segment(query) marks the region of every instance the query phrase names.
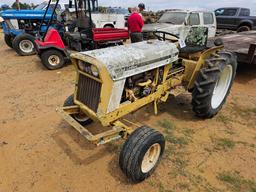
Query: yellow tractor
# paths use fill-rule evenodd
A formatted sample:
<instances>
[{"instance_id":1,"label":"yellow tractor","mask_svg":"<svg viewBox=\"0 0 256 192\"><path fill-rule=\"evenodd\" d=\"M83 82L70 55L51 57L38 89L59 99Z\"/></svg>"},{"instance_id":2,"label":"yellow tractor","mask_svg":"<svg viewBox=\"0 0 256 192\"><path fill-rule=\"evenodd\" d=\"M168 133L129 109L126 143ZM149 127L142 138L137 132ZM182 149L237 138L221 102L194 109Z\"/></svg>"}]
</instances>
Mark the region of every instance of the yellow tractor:
<instances>
[{"instance_id":1,"label":"yellow tractor","mask_svg":"<svg viewBox=\"0 0 256 192\"><path fill-rule=\"evenodd\" d=\"M220 40L215 41L215 45L211 47L207 47L207 28L201 27L191 27L179 32L179 36L167 32L159 31L154 33L156 38L152 40L131 44L72 54L72 62L75 66L77 75L76 80L75 90L73 94L67 98L63 107L56 109L69 124L79 132L87 139L97 145L101 145L120 138L126 139L121 151L119 158L119 162L121 169L128 178L135 182L140 182L149 177L158 165L164 151L165 145L165 140L163 135L159 132L147 126L132 128L135 124L125 119L124 116L148 104L153 103L155 115L157 112L157 104L166 102L170 95L176 96L187 91L192 92L192 102L193 110L197 116L204 118L211 118L217 114L222 107L230 91L235 75L237 66L236 57L231 53L223 50L224 46ZM85 127L92 122L97 122L104 126L112 127L112 129L97 134L93 134Z\"/></svg>"}]
</instances>

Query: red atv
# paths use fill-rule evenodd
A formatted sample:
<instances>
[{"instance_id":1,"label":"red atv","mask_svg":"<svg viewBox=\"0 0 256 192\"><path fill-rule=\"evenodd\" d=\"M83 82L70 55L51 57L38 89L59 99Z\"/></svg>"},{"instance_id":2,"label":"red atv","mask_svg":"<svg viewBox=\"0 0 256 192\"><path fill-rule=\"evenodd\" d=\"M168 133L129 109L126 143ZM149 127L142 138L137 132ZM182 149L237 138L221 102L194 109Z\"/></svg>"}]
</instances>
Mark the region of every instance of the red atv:
<instances>
[{"instance_id":1,"label":"red atv","mask_svg":"<svg viewBox=\"0 0 256 192\"><path fill-rule=\"evenodd\" d=\"M91 9L90 4L91 0L74 0L75 2L76 13L77 19L79 24L77 24L78 32L66 32L62 38L59 33L56 29L48 27L47 31L44 36L40 39L35 40L35 48L44 66L48 69L52 70L62 68L66 62L70 60L70 54L75 51L84 51L91 50L99 48L103 48L109 46L119 45L123 43L124 40L129 39L129 35L128 30L124 29L108 28L93 28L93 23L91 17ZM89 27L84 27L84 23L86 23L86 20ZM59 0L55 3L58 4ZM84 18L79 18L79 16L82 17ZM53 13L56 11L54 9ZM80 13L83 12L83 14Z\"/></svg>"}]
</instances>

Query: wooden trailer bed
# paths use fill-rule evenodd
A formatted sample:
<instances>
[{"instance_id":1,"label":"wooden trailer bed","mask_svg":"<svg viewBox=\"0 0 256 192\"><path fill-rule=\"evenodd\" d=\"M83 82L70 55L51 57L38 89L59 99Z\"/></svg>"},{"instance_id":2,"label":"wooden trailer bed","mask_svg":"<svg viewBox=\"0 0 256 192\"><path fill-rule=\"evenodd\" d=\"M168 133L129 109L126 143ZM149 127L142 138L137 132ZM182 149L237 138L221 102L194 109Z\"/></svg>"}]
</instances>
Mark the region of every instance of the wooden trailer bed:
<instances>
[{"instance_id":1,"label":"wooden trailer bed","mask_svg":"<svg viewBox=\"0 0 256 192\"><path fill-rule=\"evenodd\" d=\"M210 43L212 43L214 39L221 38L223 41L226 49L233 52L237 54L237 58L239 63L245 63L252 64L256 64L256 31L250 31L246 32L232 34L229 34L221 36L215 37L216 38L210 40Z\"/></svg>"}]
</instances>

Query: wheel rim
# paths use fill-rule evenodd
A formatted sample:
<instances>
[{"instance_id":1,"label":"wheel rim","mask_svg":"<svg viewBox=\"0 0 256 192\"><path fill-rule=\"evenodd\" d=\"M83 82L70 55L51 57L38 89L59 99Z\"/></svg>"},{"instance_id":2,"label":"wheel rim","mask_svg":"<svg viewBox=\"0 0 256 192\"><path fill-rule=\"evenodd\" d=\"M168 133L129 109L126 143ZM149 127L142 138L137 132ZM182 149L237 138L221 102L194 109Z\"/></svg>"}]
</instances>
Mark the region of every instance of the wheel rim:
<instances>
[{"instance_id":1,"label":"wheel rim","mask_svg":"<svg viewBox=\"0 0 256 192\"><path fill-rule=\"evenodd\" d=\"M60 60L59 56L55 55L51 55L48 59L48 63L53 66L59 65L60 64Z\"/></svg>"},{"instance_id":2,"label":"wheel rim","mask_svg":"<svg viewBox=\"0 0 256 192\"><path fill-rule=\"evenodd\" d=\"M21 51L25 53L29 53L33 52L34 47L33 43L29 40L23 40L19 43L19 47Z\"/></svg>"},{"instance_id":3,"label":"wheel rim","mask_svg":"<svg viewBox=\"0 0 256 192\"><path fill-rule=\"evenodd\" d=\"M141 166L141 169L143 173L147 173L153 168L154 168L157 163L160 156L161 148L160 144L158 143L153 144L149 149L148 149L143 158Z\"/></svg>"},{"instance_id":4,"label":"wheel rim","mask_svg":"<svg viewBox=\"0 0 256 192\"><path fill-rule=\"evenodd\" d=\"M227 65L221 73L220 77L216 83L215 86L213 93L213 95L211 101L211 105L213 109L215 109L219 107L225 98L226 95L230 86L230 84L232 80L233 69L231 65Z\"/></svg>"},{"instance_id":5,"label":"wheel rim","mask_svg":"<svg viewBox=\"0 0 256 192\"><path fill-rule=\"evenodd\" d=\"M89 118L89 117L82 113L80 113L73 116L78 122L84 122L90 119Z\"/></svg>"}]
</instances>

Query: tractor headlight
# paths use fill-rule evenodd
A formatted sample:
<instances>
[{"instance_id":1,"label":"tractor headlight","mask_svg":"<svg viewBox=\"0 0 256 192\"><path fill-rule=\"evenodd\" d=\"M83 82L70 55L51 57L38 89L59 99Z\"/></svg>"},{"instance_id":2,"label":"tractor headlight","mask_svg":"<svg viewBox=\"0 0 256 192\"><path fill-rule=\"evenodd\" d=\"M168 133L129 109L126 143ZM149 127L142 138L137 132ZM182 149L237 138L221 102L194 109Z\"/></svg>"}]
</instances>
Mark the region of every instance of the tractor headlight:
<instances>
[{"instance_id":1,"label":"tractor headlight","mask_svg":"<svg viewBox=\"0 0 256 192\"><path fill-rule=\"evenodd\" d=\"M91 71L93 76L98 77L99 76L99 72L97 68L98 67L96 67L93 65L91 65Z\"/></svg>"},{"instance_id":2,"label":"tractor headlight","mask_svg":"<svg viewBox=\"0 0 256 192\"><path fill-rule=\"evenodd\" d=\"M84 61L80 60L78 62L78 66L79 70L84 71L85 71L86 65L86 63Z\"/></svg>"},{"instance_id":3,"label":"tractor headlight","mask_svg":"<svg viewBox=\"0 0 256 192\"><path fill-rule=\"evenodd\" d=\"M81 60L78 61L78 66L79 70L84 72L95 77L98 77L99 76L99 72L96 66L90 64Z\"/></svg>"}]
</instances>

